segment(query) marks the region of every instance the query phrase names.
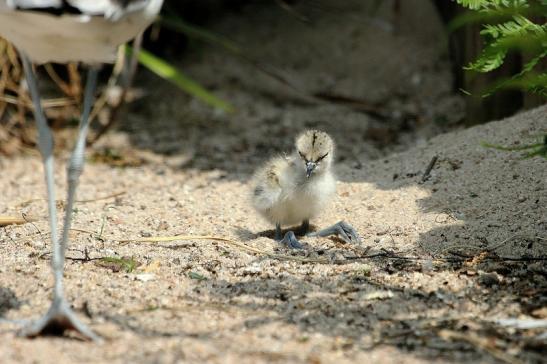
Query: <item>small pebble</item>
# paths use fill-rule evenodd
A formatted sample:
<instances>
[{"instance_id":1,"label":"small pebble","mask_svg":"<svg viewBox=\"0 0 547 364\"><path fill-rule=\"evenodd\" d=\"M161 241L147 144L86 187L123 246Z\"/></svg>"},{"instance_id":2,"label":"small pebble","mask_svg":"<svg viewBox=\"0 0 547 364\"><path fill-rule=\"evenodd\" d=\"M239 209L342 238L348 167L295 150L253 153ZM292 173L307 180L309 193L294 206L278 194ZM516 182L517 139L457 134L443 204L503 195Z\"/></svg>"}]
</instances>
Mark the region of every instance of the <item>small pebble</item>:
<instances>
[{"instance_id":1,"label":"small pebble","mask_svg":"<svg viewBox=\"0 0 547 364\"><path fill-rule=\"evenodd\" d=\"M381 239L380 237L379 244L385 245L388 244L392 244L394 242L392 237L390 236L383 236Z\"/></svg>"},{"instance_id":2,"label":"small pebble","mask_svg":"<svg viewBox=\"0 0 547 364\"><path fill-rule=\"evenodd\" d=\"M244 268L243 271L244 274L249 275L259 274L262 272L262 268L260 264L256 262L252 264L251 265Z\"/></svg>"},{"instance_id":3,"label":"small pebble","mask_svg":"<svg viewBox=\"0 0 547 364\"><path fill-rule=\"evenodd\" d=\"M499 279L497 275L494 273L484 273L479 276L478 280L481 285L488 287L490 287L499 283Z\"/></svg>"},{"instance_id":4,"label":"small pebble","mask_svg":"<svg viewBox=\"0 0 547 364\"><path fill-rule=\"evenodd\" d=\"M151 273L144 273L140 274L136 274L134 277L134 279L139 281L146 282L151 281L155 279L155 274Z\"/></svg>"},{"instance_id":5,"label":"small pebble","mask_svg":"<svg viewBox=\"0 0 547 364\"><path fill-rule=\"evenodd\" d=\"M390 231L390 227L386 225L379 227L376 233L377 236L381 236L386 234Z\"/></svg>"}]
</instances>

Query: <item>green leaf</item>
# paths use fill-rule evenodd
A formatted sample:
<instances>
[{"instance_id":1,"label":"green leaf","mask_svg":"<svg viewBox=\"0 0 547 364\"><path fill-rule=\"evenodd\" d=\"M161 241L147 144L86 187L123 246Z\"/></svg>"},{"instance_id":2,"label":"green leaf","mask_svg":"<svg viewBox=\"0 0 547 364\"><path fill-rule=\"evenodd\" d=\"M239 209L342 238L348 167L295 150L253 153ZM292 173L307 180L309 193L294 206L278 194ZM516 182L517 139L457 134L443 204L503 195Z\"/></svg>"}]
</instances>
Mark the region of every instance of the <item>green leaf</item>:
<instances>
[{"instance_id":1,"label":"green leaf","mask_svg":"<svg viewBox=\"0 0 547 364\"><path fill-rule=\"evenodd\" d=\"M297 92L302 93L300 89L294 85L276 69L270 65L266 64L255 58L249 56L239 44L221 35L209 31L205 29L188 23L173 14L159 18L162 25L175 31L183 33L189 37L203 41L213 45L223 47L225 50L241 59L268 76L284 85L289 87Z\"/></svg>"},{"instance_id":2,"label":"green leaf","mask_svg":"<svg viewBox=\"0 0 547 364\"><path fill-rule=\"evenodd\" d=\"M543 146L543 143L539 143L527 145L510 147L496 144L492 144L487 142L480 142L481 146L488 148L504 151L521 151L535 148Z\"/></svg>"},{"instance_id":3,"label":"green leaf","mask_svg":"<svg viewBox=\"0 0 547 364\"><path fill-rule=\"evenodd\" d=\"M114 271L118 271L123 270L127 273L131 273L137 266L139 263L132 258L125 257L121 258L115 257L104 257L99 260L101 266L112 269Z\"/></svg>"},{"instance_id":4,"label":"green leaf","mask_svg":"<svg viewBox=\"0 0 547 364\"><path fill-rule=\"evenodd\" d=\"M209 105L223 110L227 112L235 111L232 105L218 98L194 81L185 75L174 66L160 58L143 49L140 50L138 57L138 61L144 66L157 75L169 81L182 90L199 99ZM126 45L126 53L131 54L133 49L130 46Z\"/></svg>"},{"instance_id":5,"label":"green leaf","mask_svg":"<svg viewBox=\"0 0 547 364\"><path fill-rule=\"evenodd\" d=\"M200 281L207 280L208 278L196 272L192 272L192 271L188 273L189 278L194 279Z\"/></svg>"},{"instance_id":6,"label":"green leaf","mask_svg":"<svg viewBox=\"0 0 547 364\"><path fill-rule=\"evenodd\" d=\"M535 144L521 145L510 147L500 145L492 144L485 142L481 142L482 147L490 148L503 151L521 151L526 152L520 157L523 159L528 159L537 156L539 156L547 159L547 133L543 138L542 142L536 143Z\"/></svg>"}]
</instances>

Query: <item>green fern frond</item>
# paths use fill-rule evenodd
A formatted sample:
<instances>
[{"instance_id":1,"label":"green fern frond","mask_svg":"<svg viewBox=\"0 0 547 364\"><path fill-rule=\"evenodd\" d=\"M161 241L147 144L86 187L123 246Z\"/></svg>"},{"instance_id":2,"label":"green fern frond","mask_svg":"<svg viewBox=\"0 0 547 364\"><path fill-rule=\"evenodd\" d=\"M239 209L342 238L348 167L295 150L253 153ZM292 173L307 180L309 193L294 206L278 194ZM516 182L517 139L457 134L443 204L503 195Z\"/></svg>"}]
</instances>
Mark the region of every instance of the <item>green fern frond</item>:
<instances>
[{"instance_id":1,"label":"green fern frond","mask_svg":"<svg viewBox=\"0 0 547 364\"><path fill-rule=\"evenodd\" d=\"M528 6L528 2L525 0L457 0L457 3L472 10L489 10L504 7L523 7Z\"/></svg>"},{"instance_id":2,"label":"green fern frond","mask_svg":"<svg viewBox=\"0 0 547 364\"><path fill-rule=\"evenodd\" d=\"M520 15L514 15L512 20L497 24L488 24L484 25L484 29L479 33L482 35L489 36L495 39L502 37L517 36L525 36L531 33L540 36L547 31L545 28L532 22L526 18Z\"/></svg>"},{"instance_id":3,"label":"green fern frond","mask_svg":"<svg viewBox=\"0 0 547 364\"><path fill-rule=\"evenodd\" d=\"M513 20L498 24L486 24L480 34L487 37L487 43L481 54L476 61L469 64L465 69L481 72L489 72L501 66L508 52L513 49L522 49L535 53L539 49L546 49L547 41L547 25L539 25L520 15L514 15ZM533 65L537 64L546 54L541 52L538 59L534 60ZM527 67L522 68L527 73Z\"/></svg>"},{"instance_id":4,"label":"green fern frond","mask_svg":"<svg viewBox=\"0 0 547 364\"><path fill-rule=\"evenodd\" d=\"M531 74L527 74L526 77L521 78L520 88L524 89L531 93L533 93L541 96L547 98L547 73L536 75Z\"/></svg>"},{"instance_id":5,"label":"green fern frond","mask_svg":"<svg viewBox=\"0 0 547 364\"><path fill-rule=\"evenodd\" d=\"M514 76L508 79L504 79L497 82L483 93L481 97L487 97L499 90L513 89L522 90L547 98L547 75L543 74L527 74L524 76L516 77Z\"/></svg>"},{"instance_id":6,"label":"green fern frond","mask_svg":"<svg viewBox=\"0 0 547 364\"><path fill-rule=\"evenodd\" d=\"M467 15L451 25L453 29L464 24L471 19L483 18L478 21L487 21L480 33L484 37L486 44L479 57L468 65L465 69L481 72L489 72L501 66L508 52L516 49L524 51L531 57L522 67L521 71L509 78L497 82L482 96L485 97L502 88L516 88L541 95L547 98L547 73L543 70L537 71L535 67L547 57L547 24L536 24L526 16L547 13L547 0L531 2L527 0L455 0L461 5L475 11L473 16ZM525 145L509 147L481 142L484 147L507 151L521 151L523 159L539 156L547 159L547 135L543 135L541 142Z\"/></svg>"},{"instance_id":7,"label":"green fern frond","mask_svg":"<svg viewBox=\"0 0 547 364\"><path fill-rule=\"evenodd\" d=\"M524 65L522 71L518 74L520 75L524 74L524 73L532 71L537 64L544 58L547 57L547 48L546 48L539 54L531 59Z\"/></svg>"},{"instance_id":8,"label":"green fern frond","mask_svg":"<svg viewBox=\"0 0 547 364\"><path fill-rule=\"evenodd\" d=\"M464 68L468 70L472 70L480 72L489 72L500 67L502 65L507 53L507 50L502 48L496 47L496 45L490 45L485 48L480 56L476 61L471 63Z\"/></svg>"},{"instance_id":9,"label":"green fern frond","mask_svg":"<svg viewBox=\"0 0 547 364\"><path fill-rule=\"evenodd\" d=\"M541 95L547 96L547 76L546 72L534 73L533 69L547 57L547 24L538 24L529 19L527 15L547 13L547 0L532 3L528 0L456 0L459 4L472 10L474 14L481 14L482 19L485 23L480 33L484 37L485 45L481 53L477 59L467 65L465 69L483 73L492 71L502 66L508 53L514 50L522 50L533 57L522 67L521 71L512 77L498 82L482 96L486 96L502 88L520 88ZM477 17L471 17L467 16L468 19ZM463 24L461 20L458 24Z\"/></svg>"},{"instance_id":10,"label":"green fern frond","mask_svg":"<svg viewBox=\"0 0 547 364\"><path fill-rule=\"evenodd\" d=\"M487 2L488 1L480 0L457 0L457 1L459 4L472 10L477 10L483 7L485 2Z\"/></svg>"},{"instance_id":11,"label":"green fern frond","mask_svg":"<svg viewBox=\"0 0 547 364\"><path fill-rule=\"evenodd\" d=\"M502 8L521 7L528 7L529 5L527 0L456 0L457 3L469 9L474 10L489 10Z\"/></svg>"}]
</instances>

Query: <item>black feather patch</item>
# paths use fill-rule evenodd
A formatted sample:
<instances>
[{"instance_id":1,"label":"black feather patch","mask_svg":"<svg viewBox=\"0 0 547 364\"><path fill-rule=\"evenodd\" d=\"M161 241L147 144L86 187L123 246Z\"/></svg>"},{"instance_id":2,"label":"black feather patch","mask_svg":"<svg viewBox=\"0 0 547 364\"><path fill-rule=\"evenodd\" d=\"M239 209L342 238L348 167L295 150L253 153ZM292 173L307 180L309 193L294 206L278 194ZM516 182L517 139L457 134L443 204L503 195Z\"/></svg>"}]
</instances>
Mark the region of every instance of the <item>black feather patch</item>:
<instances>
[{"instance_id":1,"label":"black feather patch","mask_svg":"<svg viewBox=\"0 0 547 364\"><path fill-rule=\"evenodd\" d=\"M329 153L327 152L326 154L318 158L316 162L317 163L324 159Z\"/></svg>"},{"instance_id":2,"label":"black feather patch","mask_svg":"<svg viewBox=\"0 0 547 364\"><path fill-rule=\"evenodd\" d=\"M79 8L77 2L72 5L69 1L65 0L60 1L56 0L43 0L39 2L35 1L21 0L14 0L12 3L14 8L20 10L27 10L47 13L53 15L59 16L67 14L78 15L85 15L102 16L114 7L120 7L124 9L132 5L137 6L140 8L145 6L148 2L148 0L111 0L109 5L106 3L102 13L98 14L86 14L85 11Z\"/></svg>"}]
</instances>

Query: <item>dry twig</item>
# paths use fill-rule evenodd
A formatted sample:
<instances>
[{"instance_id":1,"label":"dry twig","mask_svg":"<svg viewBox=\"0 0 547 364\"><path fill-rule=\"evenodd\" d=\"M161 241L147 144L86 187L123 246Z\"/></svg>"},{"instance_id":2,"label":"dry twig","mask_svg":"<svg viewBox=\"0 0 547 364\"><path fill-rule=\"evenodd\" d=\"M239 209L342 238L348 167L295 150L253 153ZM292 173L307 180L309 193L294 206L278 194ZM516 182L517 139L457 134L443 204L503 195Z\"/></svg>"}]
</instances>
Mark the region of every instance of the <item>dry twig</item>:
<instances>
[{"instance_id":1,"label":"dry twig","mask_svg":"<svg viewBox=\"0 0 547 364\"><path fill-rule=\"evenodd\" d=\"M105 196L100 197L91 199L80 200L76 200L75 202L80 203L86 203L99 201L117 197L126 193L126 191L121 191L116 193ZM46 201L46 199L42 198L33 198L35 199L30 199L20 203L16 206L20 207L27 206L32 203L34 202L41 201ZM65 202L62 200L58 200L57 199L56 204L62 204Z\"/></svg>"},{"instance_id":2,"label":"dry twig","mask_svg":"<svg viewBox=\"0 0 547 364\"><path fill-rule=\"evenodd\" d=\"M429 179L430 175L430 174L436 163L438 159L438 157L436 154L431 160L423 174L421 180L422 183L426 182Z\"/></svg>"},{"instance_id":3,"label":"dry twig","mask_svg":"<svg viewBox=\"0 0 547 364\"><path fill-rule=\"evenodd\" d=\"M253 247L244 244L227 238L211 236L202 236L182 235L177 236L157 237L116 240L120 243L141 242L168 242L180 240L211 240L225 243L253 253L264 255L270 258L281 260L287 260L311 263L328 263L329 259L321 259L305 258L301 257L277 254L272 253Z\"/></svg>"},{"instance_id":4,"label":"dry twig","mask_svg":"<svg viewBox=\"0 0 547 364\"><path fill-rule=\"evenodd\" d=\"M20 225L38 220L35 218L30 218L22 216L1 216L0 214L0 226L16 225Z\"/></svg>"}]
</instances>

